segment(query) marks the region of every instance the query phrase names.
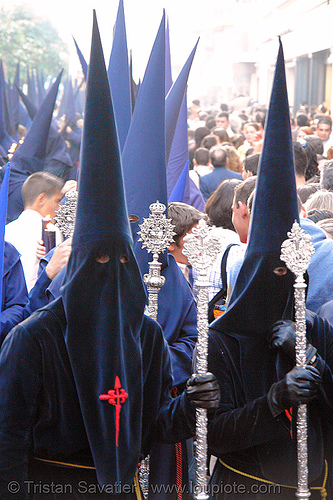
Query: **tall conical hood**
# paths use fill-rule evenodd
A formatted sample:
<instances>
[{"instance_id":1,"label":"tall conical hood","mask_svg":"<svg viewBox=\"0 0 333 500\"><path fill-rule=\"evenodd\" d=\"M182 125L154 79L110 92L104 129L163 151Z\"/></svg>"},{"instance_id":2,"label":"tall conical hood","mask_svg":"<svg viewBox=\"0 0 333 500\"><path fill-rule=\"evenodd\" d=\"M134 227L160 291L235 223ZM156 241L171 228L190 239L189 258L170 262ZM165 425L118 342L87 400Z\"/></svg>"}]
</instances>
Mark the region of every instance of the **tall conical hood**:
<instances>
[{"instance_id":1,"label":"tall conical hood","mask_svg":"<svg viewBox=\"0 0 333 500\"><path fill-rule=\"evenodd\" d=\"M28 113L30 119L33 120L37 112L37 108L32 102L27 95L25 95L21 89L17 86L16 85L16 89L18 93L18 94L21 98L21 99L25 106Z\"/></svg>"},{"instance_id":2,"label":"tall conical hood","mask_svg":"<svg viewBox=\"0 0 333 500\"><path fill-rule=\"evenodd\" d=\"M283 314L292 315L292 309L284 312L287 303L292 297L290 286L294 276L289 271L284 275L280 276L273 273L273 269L286 266L280 260L282 242L287 239L287 234L295 220L299 220L298 211L291 131L289 110L282 45L280 40L280 44L265 131L264 142L259 167L257 185L251 218L251 222L248 243L243 265L240 271L231 299L231 306L222 319L224 324L235 320L234 315L239 315L239 322L245 327L244 331L266 331L273 322L279 319ZM267 291L271 288L271 296ZM260 288L266 292L260 293ZM257 322L260 315L261 321Z\"/></svg>"},{"instance_id":3,"label":"tall conical hood","mask_svg":"<svg viewBox=\"0 0 333 500\"><path fill-rule=\"evenodd\" d=\"M188 179L189 167L189 162L187 162L177 181L171 194L168 200L169 203L174 202L184 202L184 196L186 185Z\"/></svg>"},{"instance_id":4,"label":"tall conical hood","mask_svg":"<svg viewBox=\"0 0 333 500\"><path fill-rule=\"evenodd\" d=\"M165 116L166 124L166 157L168 162L170 154L173 139L178 118L186 89L189 74L195 53L198 44L198 40L180 73L177 79L171 88L166 98L165 106L166 106Z\"/></svg>"},{"instance_id":5,"label":"tall conical hood","mask_svg":"<svg viewBox=\"0 0 333 500\"><path fill-rule=\"evenodd\" d=\"M71 78L69 78L68 81L65 106L64 112L66 116L66 121L71 128L76 128L76 112L75 107L73 90Z\"/></svg>"},{"instance_id":6,"label":"tall conical hood","mask_svg":"<svg viewBox=\"0 0 333 500\"><path fill-rule=\"evenodd\" d=\"M135 105L137 92L137 86L133 78L133 66L132 55L132 51L130 51L130 62L129 66L130 74L130 79L131 99L131 107L132 113L133 113Z\"/></svg>"},{"instance_id":7,"label":"tall conical hood","mask_svg":"<svg viewBox=\"0 0 333 500\"><path fill-rule=\"evenodd\" d=\"M293 290L294 276L280 259L282 241L287 240L287 234L291 229L293 222L298 219L297 198L288 102L282 46L280 42L274 80L265 131L264 143L260 163L248 245L244 260L235 285L227 312L212 324L212 328L236 338L240 346L240 365L244 366L243 381L246 400L250 401L267 393L271 384L279 378L280 371L275 369L276 355L268 346L267 338L271 326L279 319L293 319ZM247 370L249 358L256 370Z\"/></svg>"},{"instance_id":8,"label":"tall conical hood","mask_svg":"<svg viewBox=\"0 0 333 500\"><path fill-rule=\"evenodd\" d=\"M286 231L290 230L294 221L299 220L296 187L292 140L290 125L290 118L287 93L282 44L280 43L279 53L276 65L275 76L271 96L270 105L266 121L265 136L263 147L260 159L259 170L255 200L251 218L252 222L249 234L247 253L249 255L259 252L279 252L283 241L286 237Z\"/></svg>"},{"instance_id":9,"label":"tall conical hood","mask_svg":"<svg viewBox=\"0 0 333 500\"><path fill-rule=\"evenodd\" d=\"M15 142L13 137L10 136L7 131L5 121L5 91L4 84L3 65L1 60L0 63L0 144L7 153L12 144Z\"/></svg>"},{"instance_id":10,"label":"tall conical hood","mask_svg":"<svg viewBox=\"0 0 333 500\"><path fill-rule=\"evenodd\" d=\"M51 123L47 143L45 160L43 169L48 171L53 174L68 181L68 177L72 163L68 151L68 149L62 136L58 131L52 120ZM33 120L37 112L37 108L32 104L27 96L17 86L16 89L24 104L31 120Z\"/></svg>"},{"instance_id":11,"label":"tall conical hood","mask_svg":"<svg viewBox=\"0 0 333 500\"><path fill-rule=\"evenodd\" d=\"M16 139L16 135L14 126L13 115L11 105L11 92L10 83L8 82L4 79L3 81L4 95L4 111L5 123L8 134L15 139ZM4 72L3 74L3 79L4 77Z\"/></svg>"},{"instance_id":12,"label":"tall conical hood","mask_svg":"<svg viewBox=\"0 0 333 500\"><path fill-rule=\"evenodd\" d=\"M132 114L131 101L130 75L129 68L128 53L123 0L120 0L119 4L117 17L114 31L114 35L108 70L108 75L116 120L117 127L121 150L123 149L129 128Z\"/></svg>"},{"instance_id":13,"label":"tall conical hood","mask_svg":"<svg viewBox=\"0 0 333 500\"><path fill-rule=\"evenodd\" d=\"M27 177L33 173L44 169L47 150L47 145L53 110L62 73L61 71L47 94L32 123L25 137L24 143L19 145L15 151L11 161L11 171L9 183L9 194L7 214L7 223L16 219L24 209L21 193L21 188Z\"/></svg>"},{"instance_id":14,"label":"tall conical hood","mask_svg":"<svg viewBox=\"0 0 333 500\"><path fill-rule=\"evenodd\" d=\"M141 278L132 250L132 241L125 201L119 146L109 85L95 13L88 76L79 183L79 193L72 249L62 292L67 324L65 339L76 385L81 409L98 479L101 485L118 483L131 484L138 464L141 445L142 382L141 373L142 369L140 339L140 330L144 315L145 295ZM107 395L109 390L120 390L120 385L126 393L120 412L100 395Z\"/></svg>"},{"instance_id":15,"label":"tall conical hood","mask_svg":"<svg viewBox=\"0 0 333 500\"><path fill-rule=\"evenodd\" d=\"M37 106L38 106L37 89L35 77L34 73L34 69L32 67L30 74L30 83L28 80L28 95L31 101Z\"/></svg>"},{"instance_id":16,"label":"tall conical hood","mask_svg":"<svg viewBox=\"0 0 333 500\"><path fill-rule=\"evenodd\" d=\"M117 239L124 238L130 243L132 239L126 207L117 132L114 119L114 114L108 81L102 78L105 65L103 52L100 43L99 33L95 13L89 72L89 87L86 92L86 104L79 183L80 196L78 202L75 232L73 239L73 246L77 243L89 240L93 241L107 239L112 235ZM89 213L89 221L85 215ZM115 169L119 170L115 176ZM96 196L91 196L93 191ZM101 210L101 199L103 203Z\"/></svg>"},{"instance_id":17,"label":"tall conical hood","mask_svg":"<svg viewBox=\"0 0 333 500\"><path fill-rule=\"evenodd\" d=\"M168 93L171 87L173 82L172 78L171 61L170 45L169 26L169 20L167 19L166 27L166 31L165 38L166 38L165 45L165 88L166 94Z\"/></svg>"},{"instance_id":18,"label":"tall conical hood","mask_svg":"<svg viewBox=\"0 0 333 500\"><path fill-rule=\"evenodd\" d=\"M38 105L39 107L42 103L46 95L45 89L44 86L44 82L42 76L38 71L36 68L36 76L38 92L37 101L38 99Z\"/></svg>"},{"instance_id":19,"label":"tall conical hood","mask_svg":"<svg viewBox=\"0 0 333 500\"><path fill-rule=\"evenodd\" d=\"M17 132L19 121L19 98L18 93L15 86L19 87L20 67L18 62L15 74L13 87L10 89L11 107L13 122L15 134Z\"/></svg>"},{"instance_id":20,"label":"tall conical hood","mask_svg":"<svg viewBox=\"0 0 333 500\"><path fill-rule=\"evenodd\" d=\"M123 162L127 204L129 214L139 217L139 223L149 216L149 206L158 200L167 206L165 142L165 15L163 12L163 17L154 43L137 99L130 127L122 156ZM135 243L135 251L142 272L148 272L148 254L146 250L141 248L141 243ZM137 224L132 224L133 235L136 235L139 229ZM163 260L162 254L159 260Z\"/></svg>"},{"instance_id":21,"label":"tall conical hood","mask_svg":"<svg viewBox=\"0 0 333 500\"><path fill-rule=\"evenodd\" d=\"M168 195L170 196L177 183L183 169L189 159L188 146L187 106L187 92L185 92L178 119L172 144L167 170L167 179ZM204 211L204 201L201 192L192 180L188 176L186 182L183 201L188 204L193 206L199 210Z\"/></svg>"},{"instance_id":22,"label":"tall conical hood","mask_svg":"<svg viewBox=\"0 0 333 500\"><path fill-rule=\"evenodd\" d=\"M80 49L74 37L73 38L73 39L76 49L80 62L83 74L86 81L87 81L88 69L88 65L85 59L83 54Z\"/></svg>"},{"instance_id":23,"label":"tall conical hood","mask_svg":"<svg viewBox=\"0 0 333 500\"><path fill-rule=\"evenodd\" d=\"M37 171L43 170L45 156L48 136L54 107L62 74L62 70L55 81L52 85L37 113L35 116L23 143L17 147L13 156L11 164L12 168L12 172L19 172L25 175L29 175ZM10 182L11 185L12 176Z\"/></svg>"}]
</instances>

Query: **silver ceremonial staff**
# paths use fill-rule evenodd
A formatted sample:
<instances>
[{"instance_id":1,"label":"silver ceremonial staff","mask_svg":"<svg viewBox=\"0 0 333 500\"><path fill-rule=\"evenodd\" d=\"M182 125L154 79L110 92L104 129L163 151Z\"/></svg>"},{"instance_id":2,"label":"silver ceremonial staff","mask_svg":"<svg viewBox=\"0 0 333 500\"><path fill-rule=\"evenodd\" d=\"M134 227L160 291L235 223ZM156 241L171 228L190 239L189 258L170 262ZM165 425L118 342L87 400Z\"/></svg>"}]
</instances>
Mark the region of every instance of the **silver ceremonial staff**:
<instances>
[{"instance_id":1,"label":"silver ceremonial staff","mask_svg":"<svg viewBox=\"0 0 333 500\"><path fill-rule=\"evenodd\" d=\"M68 191L65 196L66 202L60 205L58 209L54 218L56 222L54 223L59 229L65 237L73 236L75 223L77 205L78 195L78 191L73 189Z\"/></svg>"},{"instance_id":2,"label":"silver ceremonial staff","mask_svg":"<svg viewBox=\"0 0 333 500\"><path fill-rule=\"evenodd\" d=\"M205 220L201 219L196 226L192 229L192 233L188 234L184 237L184 247L183 252L187 257L190 264L197 269L199 275L196 283L198 288L197 309L197 324L198 338L196 346L197 351L196 364L196 373L203 374L207 372L208 362L208 295L209 283L207 279L207 269L212 266L220 250L220 239L210 234L211 229L207 224ZM207 487L208 482L207 459L207 410L200 408L196 410L196 474L195 497L198 500L205 500L209 498Z\"/></svg>"},{"instance_id":3,"label":"silver ceremonial staff","mask_svg":"<svg viewBox=\"0 0 333 500\"><path fill-rule=\"evenodd\" d=\"M137 233L141 236L138 241L142 241L142 247L147 249L148 253L152 253L154 259L149 262L149 273L143 276L144 283L147 285L148 295L148 315L157 321L158 307L158 294L165 281L165 277L161 275L161 269L162 263L158 260L159 254L165 251L173 240L173 236L176 234L173 230L174 226L164 213L167 207L158 201L149 206L150 212L149 217L143 219L143 223L139 226L141 230ZM141 462L139 470L139 479L144 498L148 499L149 483L149 455Z\"/></svg>"},{"instance_id":4,"label":"silver ceremonial staff","mask_svg":"<svg viewBox=\"0 0 333 500\"><path fill-rule=\"evenodd\" d=\"M296 275L296 279L294 285L295 309L296 335L296 343L295 347L296 355L296 366L306 367L306 330L305 307L305 294L306 284L304 278L304 274L307 269L314 251L313 245L311 241L312 237L304 232L301 228L299 224L295 221L290 232L288 234L288 239L283 242L281 248L281 260L285 262L288 269ZM300 499L305 499L309 498L311 494L308 487L308 460L307 437L307 408L306 404L302 404L298 407L297 416L297 444L298 466L298 484L296 493L296 497Z\"/></svg>"}]
</instances>

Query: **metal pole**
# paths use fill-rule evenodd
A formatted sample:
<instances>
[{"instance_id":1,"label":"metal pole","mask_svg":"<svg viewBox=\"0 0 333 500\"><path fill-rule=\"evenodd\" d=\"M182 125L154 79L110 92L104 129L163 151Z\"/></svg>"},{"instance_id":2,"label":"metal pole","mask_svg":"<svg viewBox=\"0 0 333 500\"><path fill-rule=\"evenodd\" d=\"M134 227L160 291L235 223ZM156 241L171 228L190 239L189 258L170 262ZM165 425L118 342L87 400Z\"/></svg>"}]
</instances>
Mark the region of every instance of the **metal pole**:
<instances>
[{"instance_id":1,"label":"metal pole","mask_svg":"<svg viewBox=\"0 0 333 500\"><path fill-rule=\"evenodd\" d=\"M296 221L288 235L288 239L282 243L281 252L281 260L285 262L288 269L296 275L294 287L295 307L296 337L296 343L295 347L296 355L296 365L302 367L306 367L306 330L305 307L305 292L306 284L304 279L304 275L310 262L314 249L311 236L305 233ZM296 493L296 497L302 500L309 498L311 494L308 487L308 458L307 435L307 407L304 403L298 407L297 416L297 445L298 467L298 485Z\"/></svg>"},{"instance_id":2,"label":"metal pole","mask_svg":"<svg viewBox=\"0 0 333 500\"><path fill-rule=\"evenodd\" d=\"M196 227L193 228L192 233L188 234L184 237L184 247L183 252L188 258L189 263L198 270L199 276L197 281L198 293L197 310L197 324L198 338L196 346L197 350L196 365L196 371L199 375L207 372L208 362L208 295L209 283L207 279L207 269L212 266L220 250L220 239L209 234L211 229L202 218ZM208 483L207 456L207 410L200 408L196 410L196 477L195 496L196 500L207 500L209 496L207 487Z\"/></svg>"},{"instance_id":3,"label":"metal pole","mask_svg":"<svg viewBox=\"0 0 333 500\"><path fill-rule=\"evenodd\" d=\"M140 236L139 241L142 241L142 247L147 249L148 253L153 253L153 260L149 262L149 273L143 276L144 283L147 285L148 295L148 315L155 320L157 320L158 308L158 295L161 288L165 282L165 277L161 275L161 269L162 263L158 261L159 254L167 249L168 245L173 241L173 237L176 233L173 230L174 226L171 222L171 219L166 218L165 214L166 206L158 201L150 205L150 213L148 218L143 219L143 223L139 225L140 229L138 233ZM139 479L144 498L147 499L149 490L149 455L140 463L139 474Z\"/></svg>"}]
</instances>

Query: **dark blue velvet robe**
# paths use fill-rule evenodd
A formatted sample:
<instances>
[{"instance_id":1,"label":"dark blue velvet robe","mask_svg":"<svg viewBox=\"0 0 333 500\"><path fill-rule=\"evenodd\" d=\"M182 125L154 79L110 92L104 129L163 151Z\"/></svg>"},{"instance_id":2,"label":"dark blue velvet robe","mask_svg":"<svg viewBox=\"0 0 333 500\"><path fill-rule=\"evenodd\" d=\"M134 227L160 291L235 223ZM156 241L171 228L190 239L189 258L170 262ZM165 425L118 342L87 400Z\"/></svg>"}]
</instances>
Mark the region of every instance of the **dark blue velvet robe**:
<instances>
[{"instance_id":1,"label":"dark blue velvet robe","mask_svg":"<svg viewBox=\"0 0 333 500\"><path fill-rule=\"evenodd\" d=\"M14 326L24 318L24 309L28 301L28 295L22 265L20 259L20 255L13 245L5 241L4 248L4 262L2 282L1 315L1 328L0 345L7 334L11 329Z\"/></svg>"},{"instance_id":2,"label":"dark blue velvet robe","mask_svg":"<svg viewBox=\"0 0 333 500\"><path fill-rule=\"evenodd\" d=\"M297 485L297 469L295 416L297 408L293 408L293 438L290 437L291 425L284 412L274 419L267 403L267 393L252 400L246 397L244 387L244 377L252 377L254 381L259 367L253 364L253 359L249 358L245 366L240 363L242 347L242 341L230 332L223 332L216 329L210 328L208 369L216 375L221 389L221 397L220 408L209 426L209 451L232 467L243 472L281 484ZM330 471L332 462L333 416L333 327L325 320L307 310L307 336L310 343L316 347L320 356L318 363L323 369L323 382L318 398L308 405L309 419L308 432L309 460L309 481L318 484L322 481L324 455L328 459ZM295 498L295 490L283 490L280 494L276 491L261 488L261 493L249 494L253 481L227 470L217 461L211 480L211 486L215 499L231 499L229 490L222 488L227 484L245 485L248 493L246 499ZM286 357L283 362L286 372L292 369L294 362ZM263 340L258 340L259 353L264 349L269 350L268 343L259 345ZM277 380L277 373L275 369L271 374L272 380L268 381L268 385ZM240 491L231 498L243 498L245 493ZM270 354L275 361L272 367L276 366L276 354ZM263 385L261 377L257 382L257 386Z\"/></svg>"},{"instance_id":3,"label":"dark blue velvet robe","mask_svg":"<svg viewBox=\"0 0 333 500\"><path fill-rule=\"evenodd\" d=\"M41 481L50 480L50 472L47 468L47 475L43 477L43 465L39 466L31 457L35 456L55 460L73 460L77 458L91 457L74 380L64 338L66 322L62 301L61 297L30 317L12 330L5 340L0 353L0 391L2 396L0 402L0 498L12 498L8 491L8 482L17 481L20 488L20 499L27 498L28 480ZM175 442L193 436L195 424L195 415L191 405L184 394L176 399L172 399L169 393L172 381L171 376L169 351L158 324L145 316L140 335L142 353L143 401L142 435L131 438L141 441L142 457L148 453L153 441ZM96 473L73 470L54 467L53 481L58 484L67 484L72 475L73 481L73 490L77 495L68 498L91 498L78 490L77 478L92 480L97 484ZM59 492L49 496L43 495L39 488L31 498L55 498L63 500L66 496ZM28 477L28 468L29 460L31 465L30 471L33 476Z\"/></svg>"}]
</instances>

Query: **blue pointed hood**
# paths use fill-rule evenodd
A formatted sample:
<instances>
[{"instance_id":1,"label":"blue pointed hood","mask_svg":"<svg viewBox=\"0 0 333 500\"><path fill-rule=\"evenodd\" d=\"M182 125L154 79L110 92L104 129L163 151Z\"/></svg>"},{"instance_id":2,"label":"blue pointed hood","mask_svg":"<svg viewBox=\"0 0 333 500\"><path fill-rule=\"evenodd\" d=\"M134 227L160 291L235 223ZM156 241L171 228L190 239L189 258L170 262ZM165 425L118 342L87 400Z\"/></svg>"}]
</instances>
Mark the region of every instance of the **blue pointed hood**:
<instances>
[{"instance_id":1,"label":"blue pointed hood","mask_svg":"<svg viewBox=\"0 0 333 500\"><path fill-rule=\"evenodd\" d=\"M37 108L31 101L28 96L24 94L22 90L17 86L16 85L16 89L26 109L30 119L33 120L37 112Z\"/></svg>"},{"instance_id":2,"label":"blue pointed hood","mask_svg":"<svg viewBox=\"0 0 333 500\"><path fill-rule=\"evenodd\" d=\"M263 148L260 161L256 191L252 213L249 240L243 263L235 285L227 312L213 323L212 328L235 337L240 345L241 363L245 370L243 374L244 388L247 400L252 400L267 393L272 383L276 381L275 354L268 347L267 337L271 326L279 319L293 319L293 285L295 277L289 270L281 271L286 266L280 259L282 241L287 240L287 235L298 216L298 211L289 110L282 45L280 40L280 44L265 131ZM246 369L246 360L251 359L252 365L256 367L255 373ZM269 373L266 367L272 367L273 371Z\"/></svg>"},{"instance_id":3,"label":"blue pointed hood","mask_svg":"<svg viewBox=\"0 0 333 500\"><path fill-rule=\"evenodd\" d=\"M133 66L132 55L132 51L130 51L130 61L129 65L130 75L130 79L131 99L131 107L132 113L133 113L135 105L137 93L137 86L133 78Z\"/></svg>"},{"instance_id":4,"label":"blue pointed hood","mask_svg":"<svg viewBox=\"0 0 333 500\"><path fill-rule=\"evenodd\" d=\"M117 483L131 484L138 464L141 446L142 382L141 372L142 368L140 340L140 330L144 315L145 293L138 267L132 251L132 240L125 200L120 151L109 85L95 12L86 93L85 118L83 134L76 220L71 252L62 293L67 323L65 339L76 385L82 414L98 478L100 485ZM115 406L101 399L119 383L127 394L118 419Z\"/></svg>"},{"instance_id":5,"label":"blue pointed hood","mask_svg":"<svg viewBox=\"0 0 333 500\"><path fill-rule=\"evenodd\" d=\"M26 176L38 171L43 170L48 136L54 107L62 74L61 71L46 96L43 102L35 116L23 143L17 147L13 156L11 163L11 168L12 172L19 172Z\"/></svg>"},{"instance_id":6,"label":"blue pointed hood","mask_svg":"<svg viewBox=\"0 0 333 500\"><path fill-rule=\"evenodd\" d=\"M184 97L179 115L171 149L167 170L167 179L168 195L171 196L171 194L176 185L184 167L189 160L188 145L187 104L187 93L186 91ZM201 192L189 176L188 175L185 187L184 196L184 203L190 204L202 212L204 209L204 201Z\"/></svg>"},{"instance_id":7,"label":"blue pointed hood","mask_svg":"<svg viewBox=\"0 0 333 500\"><path fill-rule=\"evenodd\" d=\"M36 83L33 69L31 69L30 76L30 80L28 80L28 95L31 101L37 106L38 106L38 100L37 96Z\"/></svg>"},{"instance_id":8,"label":"blue pointed hood","mask_svg":"<svg viewBox=\"0 0 333 500\"><path fill-rule=\"evenodd\" d=\"M9 135L6 128L5 117L5 89L4 84L3 65L1 60L0 63L0 144L7 154L9 149L14 142L14 138Z\"/></svg>"},{"instance_id":9,"label":"blue pointed hood","mask_svg":"<svg viewBox=\"0 0 333 500\"><path fill-rule=\"evenodd\" d=\"M3 87L4 91L3 95L4 101L4 119L6 130L10 137L13 137L16 143L16 134L15 134L13 118L11 104L11 89L10 80L6 82L4 71L2 67L2 71Z\"/></svg>"},{"instance_id":10,"label":"blue pointed hood","mask_svg":"<svg viewBox=\"0 0 333 500\"><path fill-rule=\"evenodd\" d=\"M43 169L48 171L53 174L67 181L72 163L69 155L68 150L63 137L58 131L54 123L51 120L51 124L47 141L46 152ZM21 98L27 110L30 119L33 120L37 112L37 108L32 104L27 96L16 86L17 91Z\"/></svg>"},{"instance_id":11,"label":"blue pointed hood","mask_svg":"<svg viewBox=\"0 0 333 500\"><path fill-rule=\"evenodd\" d=\"M168 162L170 154L173 139L178 118L185 93L189 74L193 60L199 40L198 40L175 82L171 88L166 98L165 106L166 108L165 115L166 125L166 157Z\"/></svg>"},{"instance_id":12,"label":"blue pointed hood","mask_svg":"<svg viewBox=\"0 0 333 500\"><path fill-rule=\"evenodd\" d=\"M140 225L149 215L149 206L158 200L167 206L165 142L165 12L162 19L151 53L137 99L130 127L122 156L123 162L127 204L129 214L138 217ZM132 229L136 239L134 248L142 272L148 272L148 254L146 250L141 248L141 243L137 241L138 224L133 223ZM159 258L166 263L166 253Z\"/></svg>"},{"instance_id":13,"label":"blue pointed hood","mask_svg":"<svg viewBox=\"0 0 333 500\"><path fill-rule=\"evenodd\" d=\"M16 89L19 85L20 71L20 66L18 62L17 65L13 85L10 90L11 107L13 124L15 133L17 132L19 121L19 97L18 93Z\"/></svg>"},{"instance_id":14,"label":"blue pointed hood","mask_svg":"<svg viewBox=\"0 0 333 500\"><path fill-rule=\"evenodd\" d=\"M108 75L113 103L121 150L123 149L131 121L132 110L131 103L131 93L128 54L123 0L120 0L119 4L117 17L114 32L114 37L110 57L108 71Z\"/></svg>"},{"instance_id":15,"label":"blue pointed hood","mask_svg":"<svg viewBox=\"0 0 333 500\"><path fill-rule=\"evenodd\" d=\"M44 82L42 76L38 71L36 68L36 76L38 92L37 98L38 104L39 107L41 105L46 95L46 92L44 86Z\"/></svg>"},{"instance_id":16,"label":"blue pointed hood","mask_svg":"<svg viewBox=\"0 0 333 500\"><path fill-rule=\"evenodd\" d=\"M66 121L71 128L77 128L76 121L76 114L74 98L72 83L71 79L69 76L66 95L65 103L64 112L66 116Z\"/></svg>"},{"instance_id":17,"label":"blue pointed hood","mask_svg":"<svg viewBox=\"0 0 333 500\"><path fill-rule=\"evenodd\" d=\"M35 172L44 170L45 163L45 159L47 152L47 145L49 133L53 110L62 73L61 71L53 84L34 118L32 123L25 137L24 143L17 146L11 161L11 172L9 182L9 195L7 215L7 223L17 218L24 209L21 193L21 187L28 176Z\"/></svg>"},{"instance_id":18,"label":"blue pointed hood","mask_svg":"<svg viewBox=\"0 0 333 500\"><path fill-rule=\"evenodd\" d=\"M171 59L170 46L169 25L169 21L167 18L166 28L166 32L165 53L165 90L166 94L167 94L172 86L173 80L172 80Z\"/></svg>"},{"instance_id":19,"label":"blue pointed hood","mask_svg":"<svg viewBox=\"0 0 333 500\"><path fill-rule=\"evenodd\" d=\"M168 201L169 203L174 202L184 202L184 197L186 185L188 179L189 167L189 161L188 161L185 166L178 179L170 196Z\"/></svg>"},{"instance_id":20,"label":"blue pointed hood","mask_svg":"<svg viewBox=\"0 0 333 500\"><path fill-rule=\"evenodd\" d=\"M73 38L73 39L76 49L79 59L84 77L87 82L88 69L88 65L85 59L83 54L80 49L74 37Z\"/></svg>"}]
</instances>

